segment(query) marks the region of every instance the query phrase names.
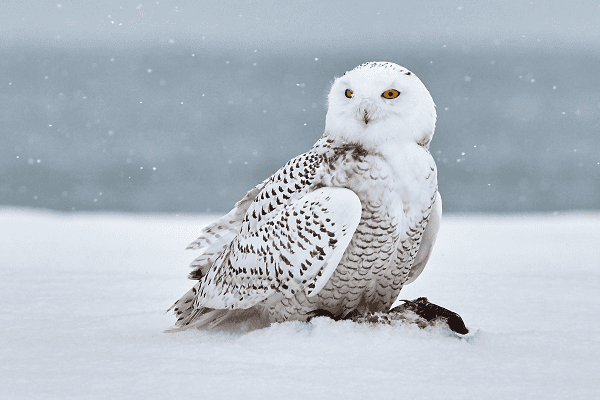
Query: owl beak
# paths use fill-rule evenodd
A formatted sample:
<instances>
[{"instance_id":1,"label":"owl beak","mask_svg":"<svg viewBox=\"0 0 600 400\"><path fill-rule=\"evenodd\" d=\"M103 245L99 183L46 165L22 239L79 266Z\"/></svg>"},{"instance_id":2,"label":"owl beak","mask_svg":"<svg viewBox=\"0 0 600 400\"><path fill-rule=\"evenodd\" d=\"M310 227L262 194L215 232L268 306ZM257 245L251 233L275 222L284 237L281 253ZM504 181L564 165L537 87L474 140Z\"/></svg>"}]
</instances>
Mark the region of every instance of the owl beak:
<instances>
[{"instance_id":1,"label":"owl beak","mask_svg":"<svg viewBox=\"0 0 600 400\"><path fill-rule=\"evenodd\" d=\"M357 117L364 122L366 126L367 125L372 122L375 116L376 112L376 107L370 102L366 101L362 103L361 103L358 110Z\"/></svg>"},{"instance_id":2,"label":"owl beak","mask_svg":"<svg viewBox=\"0 0 600 400\"><path fill-rule=\"evenodd\" d=\"M365 124L368 124L369 122L369 115L367 110L365 110L364 113L363 118L363 122L364 120Z\"/></svg>"}]
</instances>

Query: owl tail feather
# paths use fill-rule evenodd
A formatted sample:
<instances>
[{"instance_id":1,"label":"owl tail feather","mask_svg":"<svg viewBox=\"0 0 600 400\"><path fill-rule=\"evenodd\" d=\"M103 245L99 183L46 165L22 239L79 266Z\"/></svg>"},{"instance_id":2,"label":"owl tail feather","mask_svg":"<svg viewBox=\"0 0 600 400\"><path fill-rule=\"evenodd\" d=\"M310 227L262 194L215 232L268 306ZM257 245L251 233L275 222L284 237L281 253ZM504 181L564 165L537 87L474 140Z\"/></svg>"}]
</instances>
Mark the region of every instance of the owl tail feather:
<instances>
[{"instance_id":1,"label":"owl tail feather","mask_svg":"<svg viewBox=\"0 0 600 400\"><path fill-rule=\"evenodd\" d=\"M166 311L174 310L177 320L174 326L164 332L174 332L181 331L193 328L207 330L248 331L263 328L270 324L267 317L256 306L249 309L215 309L203 307L199 308L194 308L194 301L196 297L197 289L195 287L190 290Z\"/></svg>"}]
</instances>

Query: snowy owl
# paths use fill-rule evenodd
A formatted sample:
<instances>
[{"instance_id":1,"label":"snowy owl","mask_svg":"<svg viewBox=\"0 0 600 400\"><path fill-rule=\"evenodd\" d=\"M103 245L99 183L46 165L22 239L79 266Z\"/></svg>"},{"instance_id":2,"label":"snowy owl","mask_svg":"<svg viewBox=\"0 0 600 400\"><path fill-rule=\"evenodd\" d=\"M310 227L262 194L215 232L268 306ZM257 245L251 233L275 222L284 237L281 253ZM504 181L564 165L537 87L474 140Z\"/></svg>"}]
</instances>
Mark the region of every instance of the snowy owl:
<instances>
[{"instance_id":1,"label":"snowy owl","mask_svg":"<svg viewBox=\"0 0 600 400\"><path fill-rule=\"evenodd\" d=\"M435 104L429 92L417 76L402 66L387 62L367 62L349 71L334 81L329 94L324 134L309 151L292 159L271 176L249 191L226 216L203 229L201 236L187 247L202 252L191 264L190 278L200 281L171 307L178 318L174 330L195 327L213 327L226 321L260 320L265 324L290 320L306 321L316 315L328 315L337 318L389 311L403 286L415 280L422 272L430 256L440 224L442 204L438 190L436 165L428 149L436 124Z\"/></svg>"}]
</instances>

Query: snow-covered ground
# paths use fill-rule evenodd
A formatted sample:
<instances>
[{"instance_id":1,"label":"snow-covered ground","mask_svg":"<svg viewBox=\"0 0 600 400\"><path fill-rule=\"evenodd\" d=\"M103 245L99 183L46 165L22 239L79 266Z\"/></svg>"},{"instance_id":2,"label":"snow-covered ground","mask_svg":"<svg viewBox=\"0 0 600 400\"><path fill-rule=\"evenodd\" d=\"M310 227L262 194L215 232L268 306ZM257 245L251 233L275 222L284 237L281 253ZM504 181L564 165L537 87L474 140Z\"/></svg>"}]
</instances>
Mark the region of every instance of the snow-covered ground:
<instances>
[{"instance_id":1,"label":"snow-covered ground","mask_svg":"<svg viewBox=\"0 0 600 400\"><path fill-rule=\"evenodd\" d=\"M164 311L193 284L185 279L193 253L182 250L213 217L195 216L172 216L55 214L47 211L0 209L0 292L2 328L0 332L0 397L43 399L241 398L353 399L358 398L449 399L600 399L600 212L559 216L445 216L434 254L427 268L415 283L404 288L401 297L411 299L421 296L459 313L472 332L461 340L440 329L424 331L414 327L371 327L319 318L310 323L285 323L244 334L199 332L163 333L175 320Z\"/></svg>"}]
</instances>

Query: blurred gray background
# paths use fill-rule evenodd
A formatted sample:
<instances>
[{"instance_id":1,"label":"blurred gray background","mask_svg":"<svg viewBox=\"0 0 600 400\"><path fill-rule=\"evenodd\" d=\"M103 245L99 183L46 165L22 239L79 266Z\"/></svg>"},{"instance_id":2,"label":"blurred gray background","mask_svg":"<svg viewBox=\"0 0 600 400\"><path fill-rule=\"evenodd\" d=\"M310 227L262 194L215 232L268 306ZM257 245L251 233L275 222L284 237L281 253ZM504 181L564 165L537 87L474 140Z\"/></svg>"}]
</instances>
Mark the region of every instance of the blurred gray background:
<instances>
[{"instance_id":1,"label":"blurred gray background","mask_svg":"<svg viewBox=\"0 0 600 400\"><path fill-rule=\"evenodd\" d=\"M526 1L293 1L87 1L3 0L0 9L0 205L57 209L150 212L226 212L247 191L294 156L308 149L323 133L327 94L332 79L366 60L397 62L415 72L429 89L437 105L438 123L431 150L437 162L445 212L519 212L600 209L600 2Z\"/></svg>"}]
</instances>

